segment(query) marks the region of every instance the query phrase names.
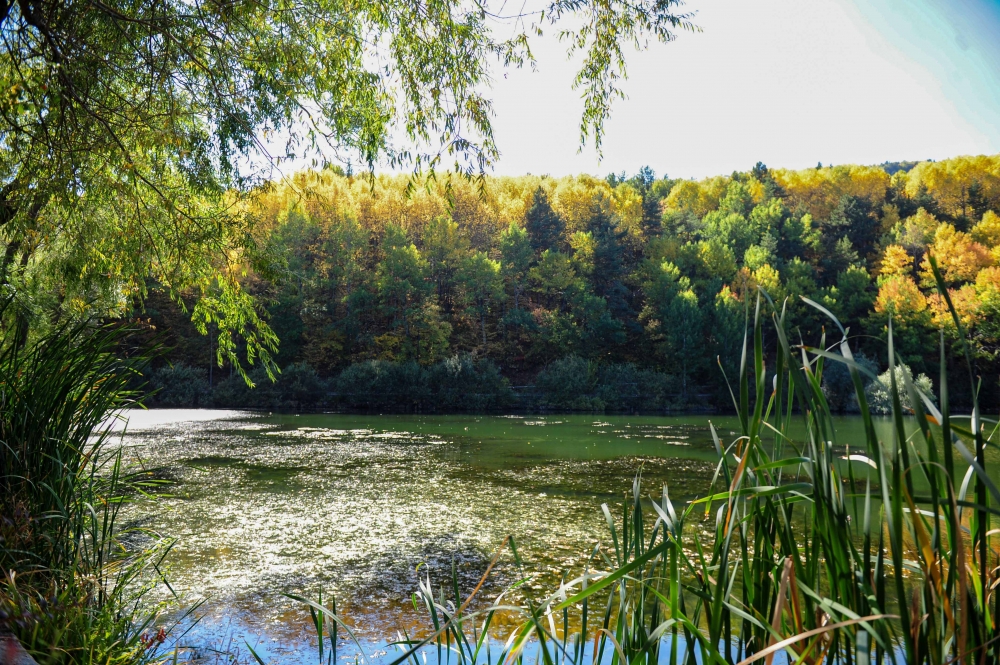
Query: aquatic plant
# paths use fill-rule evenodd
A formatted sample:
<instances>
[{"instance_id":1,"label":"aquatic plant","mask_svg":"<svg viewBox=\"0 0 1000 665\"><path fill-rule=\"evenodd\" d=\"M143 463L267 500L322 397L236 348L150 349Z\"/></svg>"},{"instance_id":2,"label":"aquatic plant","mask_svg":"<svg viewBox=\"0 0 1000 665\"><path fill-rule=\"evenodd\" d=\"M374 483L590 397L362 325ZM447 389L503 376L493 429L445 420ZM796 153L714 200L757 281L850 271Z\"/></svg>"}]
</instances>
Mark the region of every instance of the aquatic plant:
<instances>
[{"instance_id":1,"label":"aquatic plant","mask_svg":"<svg viewBox=\"0 0 1000 665\"><path fill-rule=\"evenodd\" d=\"M146 358L124 359L117 355L123 335L119 329L78 327L62 329L31 343L10 328L0 344L0 574L0 633L12 632L39 663L141 663L151 659L163 635L149 634L156 613L139 611L139 602L158 575L158 567L171 543L154 533L118 523L119 508L129 497L156 485L145 473L127 473L119 450L109 445L113 434L108 416L135 404L129 385L140 373Z\"/></svg>"},{"instance_id":2,"label":"aquatic plant","mask_svg":"<svg viewBox=\"0 0 1000 665\"><path fill-rule=\"evenodd\" d=\"M596 547L586 570L541 600L511 601L516 585L485 607L472 607L483 582L464 597L457 586L435 593L428 576L413 598L427 610L428 624L425 636L401 635L391 665L422 663L421 649L443 662L464 665L533 661L551 665L595 663L626 664L769 663L780 653L790 663L993 663L1000 657L998 558L990 520L1000 493L987 473L985 450L997 430L987 431L977 403L967 417L950 413L945 339L942 335L937 401L905 372L898 373L891 320L888 337L889 388L893 426L890 440L879 440L863 385L868 369L855 361L846 332L823 306L807 301L839 327L843 337L830 346L793 345L787 333L785 311L764 296L758 300L751 330L744 337L740 375L731 394L740 418L740 435L727 444L712 430L719 459L712 491L682 507L673 505L666 486L659 496L644 497L638 478L618 521L604 505L611 543ZM866 433L863 441L839 441L823 387L824 363L843 363L850 372ZM353 636L331 605L299 598L310 607L319 635L319 658L333 662L338 634ZM930 265L962 339L962 327L932 258ZM494 622L500 613L518 618L514 629L499 636ZM765 321L776 342L771 368L764 353ZM806 435L793 438L791 424L801 420ZM975 382L970 352L965 350L969 380ZM514 539L505 542L519 564Z\"/></svg>"}]
</instances>

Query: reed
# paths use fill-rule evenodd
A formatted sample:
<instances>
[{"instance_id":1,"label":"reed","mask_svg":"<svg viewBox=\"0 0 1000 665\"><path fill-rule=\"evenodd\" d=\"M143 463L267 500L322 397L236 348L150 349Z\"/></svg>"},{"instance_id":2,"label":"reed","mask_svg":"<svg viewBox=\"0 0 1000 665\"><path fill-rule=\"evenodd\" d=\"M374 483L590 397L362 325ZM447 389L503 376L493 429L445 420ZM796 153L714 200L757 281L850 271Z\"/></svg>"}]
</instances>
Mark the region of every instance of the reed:
<instances>
[{"instance_id":1,"label":"reed","mask_svg":"<svg viewBox=\"0 0 1000 665\"><path fill-rule=\"evenodd\" d=\"M533 661L547 665L732 664L767 663L921 664L994 663L1000 660L1000 578L991 515L999 514L1000 492L988 474L986 448L995 443L996 424L980 414L973 362L966 346L965 357L974 400L971 414L959 416L950 411L944 337L940 344L941 370L936 396L917 386L905 372L891 372L892 432L880 438L865 396L864 383L875 376L852 357L847 330L818 303L809 303L829 317L841 336L831 344L794 344L786 327L785 310L762 294L744 338L740 374L731 392L742 432L726 443L712 430L719 461L712 487L706 495L681 507L672 503L667 486L656 496L644 496L638 477L618 518L604 505L609 541L595 548L589 568L539 602L511 602L517 584L485 607L472 607L481 585L464 597L455 582L449 592L435 592L428 576L413 598L427 610L428 626L424 637L400 636L390 665L421 664L427 650L441 663L464 665ZM840 441L821 385L824 363L843 363L850 371L864 423L865 440ZM320 661L335 662L338 636L354 638L331 604L295 597L310 606L318 633ZM966 335L932 259L940 292L951 310L960 341ZM500 635L495 624L499 613L517 617L516 628ZM887 349L890 370L898 364L890 321ZM774 339L774 351L765 355L765 336ZM519 565L514 539L505 543ZM360 642L355 640L360 659L367 660Z\"/></svg>"},{"instance_id":2,"label":"reed","mask_svg":"<svg viewBox=\"0 0 1000 665\"><path fill-rule=\"evenodd\" d=\"M109 416L136 403L130 385L139 375L146 358L122 359L119 354L123 330L80 326L62 329L31 344L10 332L0 343L0 613L0 631L13 633L38 663L141 663L152 659L163 636L152 632L156 612L140 609L143 596L154 579L171 542L153 533L119 523L119 509L131 497L150 490L157 484L143 473L129 473L122 464L121 450L113 447Z\"/></svg>"}]
</instances>

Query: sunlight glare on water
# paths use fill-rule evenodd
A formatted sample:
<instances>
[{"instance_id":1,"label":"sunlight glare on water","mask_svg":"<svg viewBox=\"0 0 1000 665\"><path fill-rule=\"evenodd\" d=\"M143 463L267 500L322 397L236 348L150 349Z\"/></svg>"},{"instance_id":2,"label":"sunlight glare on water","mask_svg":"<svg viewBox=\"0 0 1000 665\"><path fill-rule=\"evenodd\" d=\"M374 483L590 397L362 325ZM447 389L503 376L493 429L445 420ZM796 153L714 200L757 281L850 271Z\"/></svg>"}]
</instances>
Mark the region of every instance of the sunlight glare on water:
<instances>
[{"instance_id":1,"label":"sunlight glare on water","mask_svg":"<svg viewBox=\"0 0 1000 665\"><path fill-rule=\"evenodd\" d=\"M336 595L339 610L364 638L377 642L420 625L409 599L416 586L418 566L438 584L449 584L454 561L463 594L470 591L507 535L514 536L532 579L525 592L541 596L564 576L579 572L595 544L608 538L602 502L616 515L637 471L642 473L644 494L657 496L668 482L672 500L682 503L706 490L713 474L715 454L706 416L453 416L259 415L228 411L132 411L123 441L127 457L171 482L167 497L130 506L128 519L179 541L169 557L169 581L185 605L205 601L197 612L205 618L185 639L221 642L234 635L255 643L280 662L311 662L315 655L307 649L306 612L282 593ZM512 557L505 555L482 594L487 601L516 578ZM735 419L713 418L721 436L735 437Z\"/></svg>"}]
</instances>

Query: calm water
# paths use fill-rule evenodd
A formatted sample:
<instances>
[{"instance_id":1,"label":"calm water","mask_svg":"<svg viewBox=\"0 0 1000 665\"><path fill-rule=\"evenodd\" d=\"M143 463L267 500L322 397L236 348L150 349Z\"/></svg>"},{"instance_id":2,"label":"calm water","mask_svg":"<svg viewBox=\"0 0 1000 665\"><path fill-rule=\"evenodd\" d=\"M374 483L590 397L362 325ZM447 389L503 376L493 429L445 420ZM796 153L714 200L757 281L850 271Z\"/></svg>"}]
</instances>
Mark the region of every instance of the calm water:
<instances>
[{"instance_id":1,"label":"calm water","mask_svg":"<svg viewBox=\"0 0 1000 665\"><path fill-rule=\"evenodd\" d=\"M646 494L658 494L665 483L675 504L705 492L712 478L715 456L707 416L396 416L342 415L262 416L236 412L167 410L133 413L123 440L128 456L174 481L168 498L129 507L129 518L179 540L170 557L169 581L186 606L202 601L196 613L202 618L183 641L209 650L248 642L277 662L312 662L305 613L282 593L337 595L339 608L362 636L376 644L418 624L409 596L416 589L417 567L438 583L449 583L453 561L465 592L470 591L505 538L512 534L534 579L526 592L540 595L563 575L578 571L596 543L609 538L600 504L607 503L616 515L636 473L641 471ZM512 557L505 554L484 595L488 598L516 578ZM844 418L837 428L840 443L863 440L859 420ZM726 443L736 437L736 419L714 416L713 422Z\"/></svg>"}]
</instances>

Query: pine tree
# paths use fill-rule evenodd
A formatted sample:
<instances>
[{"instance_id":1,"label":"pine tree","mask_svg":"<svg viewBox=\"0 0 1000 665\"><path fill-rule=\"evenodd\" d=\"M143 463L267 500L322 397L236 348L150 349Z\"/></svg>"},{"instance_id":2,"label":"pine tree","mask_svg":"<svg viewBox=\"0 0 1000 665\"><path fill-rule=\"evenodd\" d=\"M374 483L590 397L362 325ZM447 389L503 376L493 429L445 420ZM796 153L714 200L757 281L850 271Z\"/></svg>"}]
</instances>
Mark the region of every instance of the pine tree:
<instances>
[{"instance_id":1,"label":"pine tree","mask_svg":"<svg viewBox=\"0 0 1000 665\"><path fill-rule=\"evenodd\" d=\"M595 292L606 299L612 312L620 313L627 309L627 290L623 283L625 269L623 241L626 233L619 229L610 216L599 205L595 205L589 226L589 230L594 240L593 265L593 283Z\"/></svg>"},{"instance_id":2,"label":"pine tree","mask_svg":"<svg viewBox=\"0 0 1000 665\"><path fill-rule=\"evenodd\" d=\"M642 228L644 237L648 239L659 236L662 231L662 212L660 199L651 191L648 190L643 193L642 208Z\"/></svg>"},{"instance_id":3,"label":"pine tree","mask_svg":"<svg viewBox=\"0 0 1000 665\"><path fill-rule=\"evenodd\" d=\"M540 186L534 193L532 205L525 215L525 227L530 237L532 246L538 256L546 250L560 251L564 245L564 222L553 209L544 190Z\"/></svg>"}]
</instances>

